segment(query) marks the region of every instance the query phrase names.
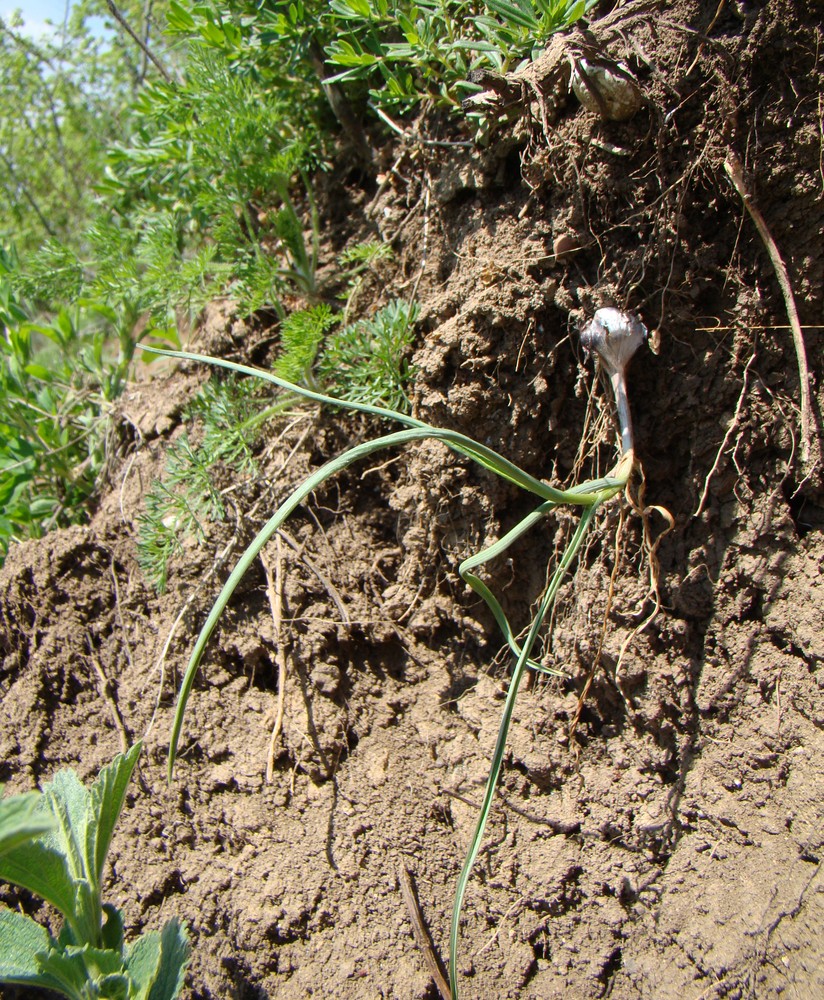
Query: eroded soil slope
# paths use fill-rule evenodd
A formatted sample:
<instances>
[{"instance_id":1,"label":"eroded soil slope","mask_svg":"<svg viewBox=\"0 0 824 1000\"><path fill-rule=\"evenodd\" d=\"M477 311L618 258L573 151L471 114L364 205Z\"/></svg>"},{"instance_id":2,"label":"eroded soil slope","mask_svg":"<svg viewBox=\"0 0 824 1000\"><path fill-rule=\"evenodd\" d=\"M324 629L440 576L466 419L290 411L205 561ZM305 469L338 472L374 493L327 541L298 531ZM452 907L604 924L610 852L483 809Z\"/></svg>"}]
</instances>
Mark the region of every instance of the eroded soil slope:
<instances>
[{"instance_id":1,"label":"eroded soil slope","mask_svg":"<svg viewBox=\"0 0 824 1000\"><path fill-rule=\"evenodd\" d=\"M624 5L585 39L636 73L645 103L629 122L607 122L560 93L547 114L527 95L519 120L503 123L487 150L409 141L380 151L386 184L340 174L327 195L328 262L347 241L383 236L397 253L358 302L365 312L398 294L420 300L413 407L420 418L473 435L541 478L567 484L606 473L616 459L611 401L577 344L577 326L602 304L635 310L655 335L631 368L631 392L644 484L604 510L543 638L542 659L566 676L537 679L519 696L500 793L467 900L462 933L461 994L474 999L824 997L824 882L821 877L824 734L821 638L824 633L824 500L815 439L809 462L802 457L798 362L774 266L723 165L734 152L787 266L800 312L819 422L824 255L820 5L685 3ZM14 549L0 575L0 780L25 790L69 764L87 779L128 740L147 734L145 752L113 848L109 893L135 931L180 914L194 937L187 998L435 998L400 889L403 868L412 874L436 947L445 954L454 885L470 838L498 726L509 661L492 617L459 580L458 562L500 536L531 508L532 500L432 443L352 469L312 496L249 574L217 631L191 702L174 784L164 782L174 692L198 626L229 566L291 485L371 430L367 422L307 409L261 442L262 478L235 491L236 513L173 565L167 593L158 598L136 564L137 517L187 401L208 374L191 366L137 382L123 401L123 458L90 523ZM487 574L514 622L523 625L574 522L564 513L521 539ZM201 350L268 365L278 341L264 319L240 322L227 304L211 308L196 342ZM283 663L285 710L270 784L264 779ZM445 142L468 138L459 123L422 120L419 134ZM283 623L278 643L269 596L282 592ZM36 912L36 903L4 888L3 897Z\"/></svg>"}]
</instances>

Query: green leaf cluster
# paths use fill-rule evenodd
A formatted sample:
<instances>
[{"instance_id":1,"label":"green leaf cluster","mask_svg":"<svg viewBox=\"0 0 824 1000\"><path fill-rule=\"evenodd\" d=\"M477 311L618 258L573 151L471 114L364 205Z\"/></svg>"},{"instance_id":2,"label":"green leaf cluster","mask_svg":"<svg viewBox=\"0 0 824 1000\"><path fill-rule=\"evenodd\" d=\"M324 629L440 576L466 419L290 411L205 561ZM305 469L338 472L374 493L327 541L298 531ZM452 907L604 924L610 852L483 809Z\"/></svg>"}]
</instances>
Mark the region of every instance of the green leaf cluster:
<instances>
[{"instance_id":1,"label":"green leaf cluster","mask_svg":"<svg viewBox=\"0 0 824 1000\"><path fill-rule=\"evenodd\" d=\"M134 328L139 315L123 301L115 309L95 300L81 299L35 321L35 310L21 294L26 285L13 254L0 248L0 557L11 541L40 536L51 528L81 521L86 517L86 505L107 462L110 429L107 415L125 383L135 347ZM54 281L75 281L70 257L54 251ZM157 343L177 343L172 331L147 325L142 336L153 335ZM58 265L61 261L67 273L60 275ZM42 253L51 254L50 244Z\"/></svg>"},{"instance_id":2,"label":"green leaf cluster","mask_svg":"<svg viewBox=\"0 0 824 1000\"><path fill-rule=\"evenodd\" d=\"M414 325L420 313L419 305L396 298L369 318L347 325L328 339L317 367L320 382L340 399L386 407L392 410L408 412L411 406L405 389L415 373L407 358L414 338Z\"/></svg>"},{"instance_id":3,"label":"green leaf cluster","mask_svg":"<svg viewBox=\"0 0 824 1000\"><path fill-rule=\"evenodd\" d=\"M51 989L73 1000L172 1000L180 994L189 953L187 930L176 919L167 923L161 932L146 932L130 945L125 944L123 916L113 905L101 903L101 880L114 829L125 800L127 787L141 749L140 742L102 769L90 788L84 787L73 770L60 771L40 792L0 800L0 879L27 889L53 905L65 919L56 939L27 915L0 907L0 983Z\"/></svg>"},{"instance_id":4,"label":"green leaf cluster","mask_svg":"<svg viewBox=\"0 0 824 1000\"><path fill-rule=\"evenodd\" d=\"M331 0L329 25L334 28L325 49L330 63L342 67L335 80L373 80L370 97L379 106L407 109L427 98L447 106L455 106L478 87L466 79L471 72L484 68L506 73L521 58L534 55L544 47L550 35L572 25L594 4L594 0L486 0L481 4L460 0Z\"/></svg>"},{"instance_id":5,"label":"green leaf cluster","mask_svg":"<svg viewBox=\"0 0 824 1000\"><path fill-rule=\"evenodd\" d=\"M314 47L338 73L324 75L324 84L367 85L371 103L380 108L408 110L427 100L448 107L456 107L464 97L478 88L466 79L471 71L483 68L506 72L520 59L538 53L553 33L569 27L595 5L595 0L447 0L273 0L264 5L243 0L224 5L223 27L230 16L244 28L235 32L240 50L258 45L264 50L274 47L292 63L305 59ZM196 7L187 30L220 39L213 13L202 15L203 6ZM348 93L357 102L358 86Z\"/></svg>"}]
</instances>

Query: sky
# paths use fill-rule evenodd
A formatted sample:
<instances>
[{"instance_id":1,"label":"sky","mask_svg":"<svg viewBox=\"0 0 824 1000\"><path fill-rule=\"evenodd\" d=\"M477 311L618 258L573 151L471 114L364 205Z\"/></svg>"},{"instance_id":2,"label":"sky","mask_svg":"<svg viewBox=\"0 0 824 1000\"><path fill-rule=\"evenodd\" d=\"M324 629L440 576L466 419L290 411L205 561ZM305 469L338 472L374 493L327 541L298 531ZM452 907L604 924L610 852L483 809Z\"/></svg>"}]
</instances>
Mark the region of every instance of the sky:
<instances>
[{"instance_id":1,"label":"sky","mask_svg":"<svg viewBox=\"0 0 824 1000\"><path fill-rule=\"evenodd\" d=\"M16 10L20 10L25 22L25 32L35 39L48 31L46 20L48 19L58 24L62 24L66 11L66 0L0 0L0 16L7 18Z\"/></svg>"}]
</instances>

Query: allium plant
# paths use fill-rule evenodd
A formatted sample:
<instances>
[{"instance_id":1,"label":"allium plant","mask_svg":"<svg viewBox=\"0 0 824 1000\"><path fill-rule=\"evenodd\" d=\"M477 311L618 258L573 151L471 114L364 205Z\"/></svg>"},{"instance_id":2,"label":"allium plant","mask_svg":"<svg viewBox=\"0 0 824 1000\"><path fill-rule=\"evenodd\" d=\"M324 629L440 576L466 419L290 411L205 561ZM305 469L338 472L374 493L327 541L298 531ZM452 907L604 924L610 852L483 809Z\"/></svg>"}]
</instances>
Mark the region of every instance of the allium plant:
<instances>
[{"instance_id":1,"label":"allium plant","mask_svg":"<svg viewBox=\"0 0 824 1000\"><path fill-rule=\"evenodd\" d=\"M406 414L370 404L345 401L288 382L264 370L187 352L156 351L167 356L209 364L265 380L297 395L328 406L353 410L402 425L403 429L364 442L327 462L293 491L254 538L235 567L211 609L194 646L179 692L168 756L168 774L171 781L188 701L201 659L212 634L235 589L263 548L298 506L325 481L357 461L376 452L426 439L441 441L451 449L536 497L538 506L496 543L463 561L458 569L462 578L487 603L511 651L513 665L480 812L456 890L450 934L450 964L452 1000L458 1000L457 960L460 918L467 885L481 845L499 777L518 690L528 668L553 673L531 657L542 626L601 506L624 492L634 467L633 436L624 374L631 358L648 334L638 318L611 308L599 309L580 337L586 350L597 354L615 392L621 439L621 454L612 474L563 491L537 479L485 445L455 431L435 427ZM549 582L540 599L523 643L519 644L501 604L489 586L474 571L505 552L524 533L540 523L560 506L572 506L581 512L576 529L549 576Z\"/></svg>"}]
</instances>

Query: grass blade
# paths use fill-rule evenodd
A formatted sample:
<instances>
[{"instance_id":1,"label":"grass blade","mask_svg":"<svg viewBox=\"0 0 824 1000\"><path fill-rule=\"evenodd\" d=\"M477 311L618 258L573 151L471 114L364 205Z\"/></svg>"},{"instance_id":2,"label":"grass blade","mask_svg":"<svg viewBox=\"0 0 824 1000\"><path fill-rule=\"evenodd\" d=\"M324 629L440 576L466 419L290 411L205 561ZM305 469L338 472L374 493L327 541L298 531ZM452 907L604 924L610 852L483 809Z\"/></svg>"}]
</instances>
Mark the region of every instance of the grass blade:
<instances>
[{"instance_id":1,"label":"grass blade","mask_svg":"<svg viewBox=\"0 0 824 1000\"><path fill-rule=\"evenodd\" d=\"M201 630L189 660L179 693L168 754L168 778L171 780L186 708L196 674L206 646L231 596L245 574L268 541L304 499L327 479L359 459L378 450L403 444L429 436L425 428L410 428L364 443L329 461L306 480L284 501L246 549L224 585Z\"/></svg>"}]
</instances>

